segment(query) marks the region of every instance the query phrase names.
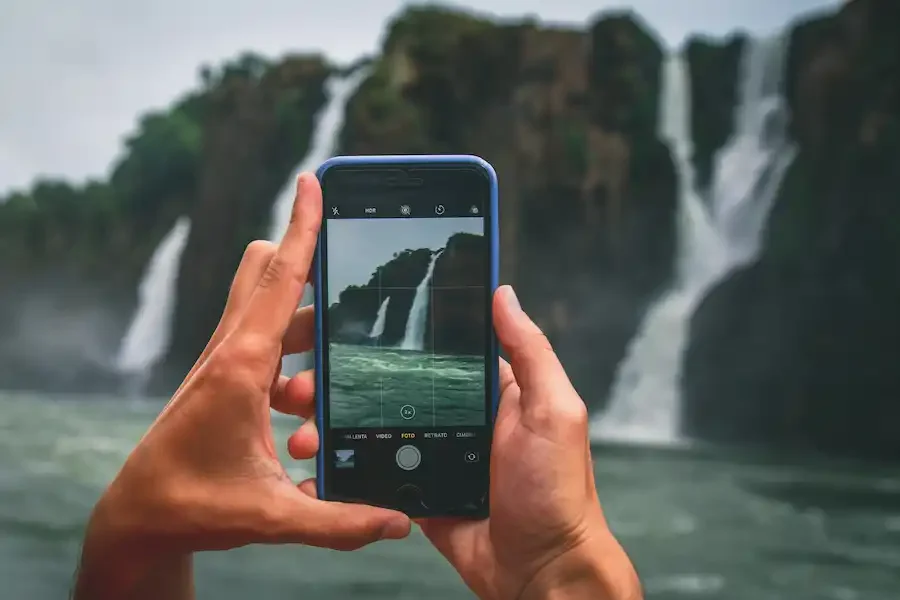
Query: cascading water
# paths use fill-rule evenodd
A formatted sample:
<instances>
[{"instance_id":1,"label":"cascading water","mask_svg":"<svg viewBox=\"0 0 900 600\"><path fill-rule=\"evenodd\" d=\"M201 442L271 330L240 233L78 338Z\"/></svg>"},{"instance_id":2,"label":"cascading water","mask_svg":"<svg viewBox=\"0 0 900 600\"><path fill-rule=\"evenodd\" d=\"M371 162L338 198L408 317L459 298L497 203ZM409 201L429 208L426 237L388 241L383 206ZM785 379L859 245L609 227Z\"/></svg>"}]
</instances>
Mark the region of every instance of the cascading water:
<instances>
[{"instance_id":1,"label":"cascading water","mask_svg":"<svg viewBox=\"0 0 900 600\"><path fill-rule=\"evenodd\" d=\"M727 241L726 265L729 270L752 261L759 253L767 218L785 173L795 157L796 149L787 132L789 116L782 93L782 85L786 44L783 38L775 37L748 44L742 66L742 103L736 119L736 131L728 145L717 153L715 164L715 176L711 192L713 215L716 227Z\"/></svg>"},{"instance_id":2,"label":"cascading water","mask_svg":"<svg viewBox=\"0 0 900 600\"><path fill-rule=\"evenodd\" d=\"M135 392L140 393L152 369L167 350L170 342L177 279L181 257L187 241L190 229L189 218L181 217L157 247L149 262L138 290L138 305L129 327L121 343L115 362L117 370L128 377Z\"/></svg>"},{"instance_id":3,"label":"cascading water","mask_svg":"<svg viewBox=\"0 0 900 600\"><path fill-rule=\"evenodd\" d=\"M390 299L388 295L381 304L378 310L375 321L369 335L370 339L378 339L383 333L385 328L387 311Z\"/></svg>"},{"instance_id":4,"label":"cascading water","mask_svg":"<svg viewBox=\"0 0 900 600\"><path fill-rule=\"evenodd\" d=\"M315 170L334 153L337 138L343 126L346 105L350 97L368 73L368 69L356 69L347 77L332 77L326 84L329 100L326 106L317 119L308 154L294 171L280 192L273 206L271 223L268 238L272 242L280 241L288 226L295 196L297 178L301 173ZM284 357L282 371L288 377L310 367L312 360L309 352L303 354ZM312 287L307 284L301 302L301 306L312 305L314 297Z\"/></svg>"},{"instance_id":5,"label":"cascading water","mask_svg":"<svg viewBox=\"0 0 900 600\"><path fill-rule=\"evenodd\" d=\"M655 304L651 306L620 367L612 387L608 410L591 423L594 438L664 445L679 440L681 357L688 338L688 325L696 305L710 287L735 268L757 257L766 220L786 169L793 159L794 149L786 134L787 114L781 95L781 75L784 65L784 44L780 38L747 42L742 61L740 103L736 111L735 131L729 144L717 154L708 210L696 192L691 155L689 76L687 65L679 54L670 55L665 64L659 135L670 144L680 176L678 223L679 243L675 285Z\"/></svg>"},{"instance_id":6,"label":"cascading water","mask_svg":"<svg viewBox=\"0 0 900 600\"><path fill-rule=\"evenodd\" d=\"M441 250L433 254L423 279L417 287L406 325L404 338L399 348L405 350L414 350L419 351L423 350L426 327L426 323L430 292L430 285L436 263L443 250Z\"/></svg>"}]
</instances>

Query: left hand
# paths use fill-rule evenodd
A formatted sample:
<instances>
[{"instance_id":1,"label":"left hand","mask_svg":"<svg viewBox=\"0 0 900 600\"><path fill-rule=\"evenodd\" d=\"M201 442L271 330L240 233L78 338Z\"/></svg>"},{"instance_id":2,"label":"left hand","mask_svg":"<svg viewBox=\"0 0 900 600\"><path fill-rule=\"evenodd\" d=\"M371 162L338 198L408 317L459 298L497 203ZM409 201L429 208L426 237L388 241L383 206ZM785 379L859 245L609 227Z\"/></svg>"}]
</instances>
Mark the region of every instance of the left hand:
<instances>
[{"instance_id":1,"label":"left hand","mask_svg":"<svg viewBox=\"0 0 900 600\"><path fill-rule=\"evenodd\" d=\"M289 478L274 449L269 408L306 417L314 413L312 373L303 373L290 380L280 374L282 355L309 350L312 344L312 308L297 309L311 264L322 216L321 190L315 177L307 173L298 180L298 190L288 231L279 246L254 241L247 249L237 273L219 325L195 366L130 456L95 508L87 532L81 576L90 578L93 567L106 562L103 572L101 588L121 590L119 597L131 597L129 591L144 576L143 566L172 555L188 555L196 551L229 549L254 543L297 543L343 550L355 549L380 539L408 536L410 519L401 513L375 507L318 501L310 481L301 489ZM311 457L319 443L315 423L309 420L288 440L291 455ZM123 561L126 554L140 551L142 560Z\"/></svg>"}]
</instances>

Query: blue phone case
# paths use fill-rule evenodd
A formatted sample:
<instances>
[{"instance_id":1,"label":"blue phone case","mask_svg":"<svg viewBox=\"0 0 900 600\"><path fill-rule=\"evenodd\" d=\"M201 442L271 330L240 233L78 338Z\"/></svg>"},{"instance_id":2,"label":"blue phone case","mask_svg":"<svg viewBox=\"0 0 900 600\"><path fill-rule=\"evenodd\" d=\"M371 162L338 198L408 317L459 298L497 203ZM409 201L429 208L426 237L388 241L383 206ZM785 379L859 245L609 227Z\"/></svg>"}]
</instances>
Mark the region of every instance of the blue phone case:
<instances>
[{"instance_id":1,"label":"blue phone case","mask_svg":"<svg viewBox=\"0 0 900 600\"><path fill-rule=\"evenodd\" d=\"M325 161L316 172L317 178L321 181L326 171L332 167L350 165L435 164L462 163L479 167L488 175L490 182L490 215L491 215L489 248L490 256L490 285L493 292L499 285L499 199L498 181L495 170L485 159L471 155L383 155L381 156L338 156ZM325 383L322 366L323 354L322 349L325 342L325 333L323 327L323 311L328 307L324 306L322 293L321 236L316 250L313 268L314 272L315 338L315 383L316 421L318 429L324 439L325 426L323 415L324 387ZM492 423L496 417L499 400L499 355L497 338L492 332L489 350L492 367L491 379L492 383ZM320 499L325 497L324 467L325 455L324 441L320 444L316 459L317 481L317 494ZM489 306L490 315L492 310Z\"/></svg>"}]
</instances>

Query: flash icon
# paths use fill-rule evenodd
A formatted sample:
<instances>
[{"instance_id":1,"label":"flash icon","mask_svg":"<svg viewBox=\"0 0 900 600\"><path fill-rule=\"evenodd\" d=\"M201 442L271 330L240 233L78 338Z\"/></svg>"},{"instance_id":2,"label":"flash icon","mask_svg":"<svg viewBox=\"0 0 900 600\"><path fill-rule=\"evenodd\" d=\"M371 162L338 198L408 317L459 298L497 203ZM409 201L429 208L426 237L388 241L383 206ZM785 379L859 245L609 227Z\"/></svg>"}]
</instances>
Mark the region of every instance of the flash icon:
<instances>
[{"instance_id":1,"label":"flash icon","mask_svg":"<svg viewBox=\"0 0 900 600\"><path fill-rule=\"evenodd\" d=\"M410 215L411 210L409 205L403 205L400 207L400 211L401 215L407 216Z\"/></svg>"}]
</instances>

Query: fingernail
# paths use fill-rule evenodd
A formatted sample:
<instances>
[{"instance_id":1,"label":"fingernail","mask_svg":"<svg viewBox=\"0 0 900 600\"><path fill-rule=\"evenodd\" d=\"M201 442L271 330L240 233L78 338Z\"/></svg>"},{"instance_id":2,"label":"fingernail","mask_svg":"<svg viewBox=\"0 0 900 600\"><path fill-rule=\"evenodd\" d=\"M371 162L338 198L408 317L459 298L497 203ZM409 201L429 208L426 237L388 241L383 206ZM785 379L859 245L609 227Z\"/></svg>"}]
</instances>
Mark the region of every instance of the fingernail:
<instances>
[{"instance_id":1,"label":"fingernail","mask_svg":"<svg viewBox=\"0 0 900 600\"><path fill-rule=\"evenodd\" d=\"M410 528L408 520L395 519L386 523L381 532L379 539L401 539L407 537Z\"/></svg>"},{"instance_id":2,"label":"fingernail","mask_svg":"<svg viewBox=\"0 0 900 600\"><path fill-rule=\"evenodd\" d=\"M507 285L504 294L504 299L508 307L512 311L516 311L520 312L522 311L520 303L514 290L512 287Z\"/></svg>"}]
</instances>

